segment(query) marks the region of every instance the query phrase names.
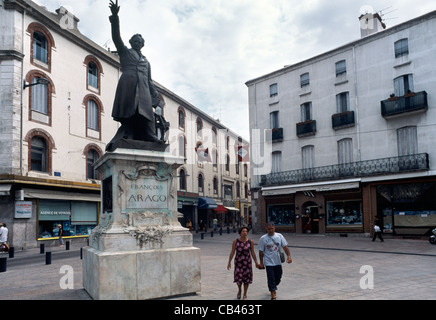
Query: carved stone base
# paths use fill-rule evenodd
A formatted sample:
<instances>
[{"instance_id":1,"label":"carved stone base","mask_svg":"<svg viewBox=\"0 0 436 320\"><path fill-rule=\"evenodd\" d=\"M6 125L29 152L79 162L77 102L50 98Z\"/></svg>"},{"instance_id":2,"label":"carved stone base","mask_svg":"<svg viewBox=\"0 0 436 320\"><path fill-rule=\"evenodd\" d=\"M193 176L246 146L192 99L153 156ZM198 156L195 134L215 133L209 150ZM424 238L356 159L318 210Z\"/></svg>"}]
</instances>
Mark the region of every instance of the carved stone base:
<instances>
[{"instance_id":1,"label":"carved stone base","mask_svg":"<svg viewBox=\"0 0 436 320\"><path fill-rule=\"evenodd\" d=\"M84 287L93 299L98 300L136 300L151 299L183 294L199 292L201 275L200 264L200 249L192 247L138 251L109 252L87 247L83 251L83 261Z\"/></svg>"},{"instance_id":2,"label":"carved stone base","mask_svg":"<svg viewBox=\"0 0 436 320\"><path fill-rule=\"evenodd\" d=\"M90 235L90 246L83 249L83 286L93 299L150 299L192 293L200 291L201 270L200 265L200 249L193 247L192 235L188 229L182 227L177 219L177 193L174 178L177 174L177 167L184 163L184 159L167 153L154 150L139 150L117 148L114 152L108 152L96 162L96 167L101 172L103 184L102 201L102 211L100 215L99 224Z\"/></svg>"}]
</instances>

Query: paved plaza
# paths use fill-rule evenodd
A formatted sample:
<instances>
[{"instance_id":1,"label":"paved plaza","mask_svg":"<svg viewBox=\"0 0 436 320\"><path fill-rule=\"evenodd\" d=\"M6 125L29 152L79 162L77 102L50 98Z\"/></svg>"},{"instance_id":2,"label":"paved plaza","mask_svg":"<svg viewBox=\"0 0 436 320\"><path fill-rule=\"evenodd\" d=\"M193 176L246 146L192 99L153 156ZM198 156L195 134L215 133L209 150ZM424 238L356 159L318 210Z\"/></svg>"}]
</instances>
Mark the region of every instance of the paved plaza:
<instances>
[{"instance_id":1,"label":"paved plaza","mask_svg":"<svg viewBox=\"0 0 436 320\"><path fill-rule=\"evenodd\" d=\"M291 251L293 263L283 265L283 278L277 293L277 300L434 300L436 292L436 245L431 245L427 240L401 239L387 239L383 242L372 242L368 237L343 237L328 235L306 235L284 234ZM57 247L45 249L52 252L52 263L46 266L44 254L40 254L39 249L15 250L15 258L7 258L7 271L0 273L1 287L7 289L7 297L11 300L92 300L82 286L82 261L80 257L80 249L72 244L70 250ZM192 301L197 300L236 300L237 286L233 282L233 270L226 269L233 239L237 237L236 233L216 233L211 237L210 232L204 234L203 240L199 233L193 233L194 246L201 248L201 292L191 295L172 297L164 300ZM248 289L248 300L269 300L265 270L254 269L254 282ZM62 289L67 274L73 277L74 288ZM261 234L250 234L249 237L254 241L257 255L257 244ZM7 257L7 253L0 256Z\"/></svg>"}]
</instances>

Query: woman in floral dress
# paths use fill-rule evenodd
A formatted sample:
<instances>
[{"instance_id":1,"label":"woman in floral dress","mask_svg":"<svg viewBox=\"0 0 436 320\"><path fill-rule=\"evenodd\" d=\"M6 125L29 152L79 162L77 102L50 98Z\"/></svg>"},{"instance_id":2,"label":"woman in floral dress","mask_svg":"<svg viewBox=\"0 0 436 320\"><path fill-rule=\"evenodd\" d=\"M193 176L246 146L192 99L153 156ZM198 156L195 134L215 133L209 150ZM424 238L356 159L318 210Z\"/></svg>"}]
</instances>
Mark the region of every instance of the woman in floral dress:
<instances>
[{"instance_id":1,"label":"woman in floral dress","mask_svg":"<svg viewBox=\"0 0 436 320\"><path fill-rule=\"evenodd\" d=\"M253 279L252 258L253 258L257 268L258 264L254 249L254 245L252 240L248 239L248 231L249 231L247 227L243 227L239 229L240 238L234 240L231 251L227 268L229 271L231 268L231 261L235 255L234 263L235 267L234 274L234 281L238 287L237 299L241 299L241 293L242 285L244 285L244 292L243 299L246 301L249 284L251 284Z\"/></svg>"}]
</instances>

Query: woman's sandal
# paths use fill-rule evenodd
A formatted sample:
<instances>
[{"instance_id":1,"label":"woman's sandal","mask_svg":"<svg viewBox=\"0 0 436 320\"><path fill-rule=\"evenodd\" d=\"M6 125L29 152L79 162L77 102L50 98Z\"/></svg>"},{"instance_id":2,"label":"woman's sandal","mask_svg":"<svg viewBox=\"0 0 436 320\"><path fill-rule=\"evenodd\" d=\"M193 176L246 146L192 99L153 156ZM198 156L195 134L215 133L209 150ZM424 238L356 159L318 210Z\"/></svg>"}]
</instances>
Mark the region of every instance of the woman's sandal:
<instances>
[{"instance_id":1,"label":"woman's sandal","mask_svg":"<svg viewBox=\"0 0 436 320\"><path fill-rule=\"evenodd\" d=\"M276 300L276 293L274 292L275 293L271 293L271 300Z\"/></svg>"}]
</instances>

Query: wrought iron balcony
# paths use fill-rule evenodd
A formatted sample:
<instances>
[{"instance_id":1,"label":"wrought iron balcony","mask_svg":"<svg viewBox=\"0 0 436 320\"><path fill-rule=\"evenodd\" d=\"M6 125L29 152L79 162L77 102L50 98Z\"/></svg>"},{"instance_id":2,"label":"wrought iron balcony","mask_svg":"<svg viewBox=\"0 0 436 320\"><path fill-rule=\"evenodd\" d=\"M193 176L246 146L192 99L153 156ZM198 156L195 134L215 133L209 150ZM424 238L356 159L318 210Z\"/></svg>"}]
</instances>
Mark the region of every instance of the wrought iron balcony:
<instances>
[{"instance_id":1,"label":"wrought iron balcony","mask_svg":"<svg viewBox=\"0 0 436 320\"><path fill-rule=\"evenodd\" d=\"M308 120L310 121L301 122L296 124L297 135L298 137L302 137L306 136L315 135L316 131L316 120Z\"/></svg>"},{"instance_id":2,"label":"wrought iron balcony","mask_svg":"<svg viewBox=\"0 0 436 320\"><path fill-rule=\"evenodd\" d=\"M348 127L354 126L355 124L355 116L354 111L345 111L347 112L337 113L332 115L332 128L336 130Z\"/></svg>"},{"instance_id":3,"label":"wrought iron balcony","mask_svg":"<svg viewBox=\"0 0 436 320\"><path fill-rule=\"evenodd\" d=\"M272 141L274 142L278 142L283 140L283 128L275 128L273 129L272 130Z\"/></svg>"},{"instance_id":4,"label":"wrought iron balcony","mask_svg":"<svg viewBox=\"0 0 436 320\"><path fill-rule=\"evenodd\" d=\"M400 97L396 97L390 98L386 100L381 101L381 113L384 118L388 118L397 115L417 111L425 112L428 108L427 97L427 93L424 91L420 91L422 92L413 93Z\"/></svg>"},{"instance_id":5,"label":"wrought iron balcony","mask_svg":"<svg viewBox=\"0 0 436 320\"><path fill-rule=\"evenodd\" d=\"M296 170L273 173L261 176L261 186L269 186L309 182L346 179L353 178L396 174L417 171L429 170L429 157L427 153L419 154L363 161L351 163L318 167L307 169Z\"/></svg>"}]
</instances>

